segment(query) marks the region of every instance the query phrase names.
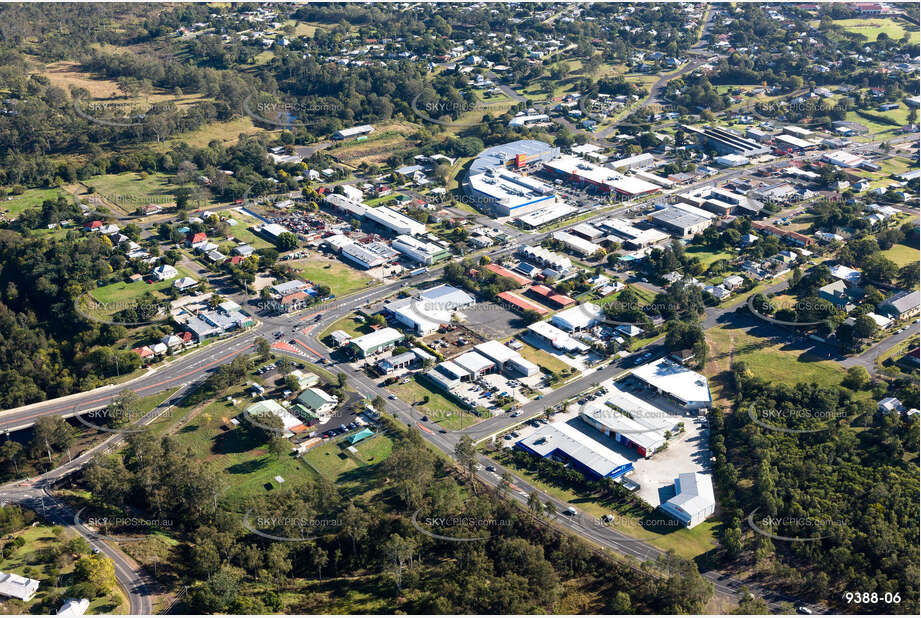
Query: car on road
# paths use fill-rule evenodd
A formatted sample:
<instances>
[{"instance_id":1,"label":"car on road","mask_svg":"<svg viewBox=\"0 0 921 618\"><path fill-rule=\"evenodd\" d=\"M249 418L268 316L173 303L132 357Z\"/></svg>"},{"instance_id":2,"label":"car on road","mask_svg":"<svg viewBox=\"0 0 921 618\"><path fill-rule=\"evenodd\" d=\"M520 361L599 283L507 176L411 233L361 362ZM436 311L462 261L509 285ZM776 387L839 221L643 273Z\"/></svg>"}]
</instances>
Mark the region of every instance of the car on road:
<instances>
[{"instance_id":1,"label":"car on road","mask_svg":"<svg viewBox=\"0 0 921 618\"><path fill-rule=\"evenodd\" d=\"M506 434L503 439L508 441L512 439L512 436L510 434Z\"/></svg>"},{"instance_id":2,"label":"car on road","mask_svg":"<svg viewBox=\"0 0 921 618\"><path fill-rule=\"evenodd\" d=\"M796 608L797 613L807 615L811 615L814 613L813 612L809 607L802 605L797 607Z\"/></svg>"},{"instance_id":3,"label":"car on road","mask_svg":"<svg viewBox=\"0 0 921 618\"><path fill-rule=\"evenodd\" d=\"M388 399L393 400L397 399L395 395L391 394L389 396L388 394Z\"/></svg>"},{"instance_id":4,"label":"car on road","mask_svg":"<svg viewBox=\"0 0 921 618\"><path fill-rule=\"evenodd\" d=\"M565 516L566 515L572 517L576 516L578 514L577 510L574 507L570 506L564 511Z\"/></svg>"},{"instance_id":5,"label":"car on road","mask_svg":"<svg viewBox=\"0 0 921 618\"><path fill-rule=\"evenodd\" d=\"M448 432L444 429L440 429L439 428L438 433L442 434L446 434Z\"/></svg>"},{"instance_id":6,"label":"car on road","mask_svg":"<svg viewBox=\"0 0 921 618\"><path fill-rule=\"evenodd\" d=\"M514 411L510 416L514 418L515 418L521 415L521 412L519 411Z\"/></svg>"},{"instance_id":7,"label":"car on road","mask_svg":"<svg viewBox=\"0 0 921 618\"><path fill-rule=\"evenodd\" d=\"M496 470L495 466L491 465L487 465L485 469L490 472L496 472Z\"/></svg>"}]
</instances>

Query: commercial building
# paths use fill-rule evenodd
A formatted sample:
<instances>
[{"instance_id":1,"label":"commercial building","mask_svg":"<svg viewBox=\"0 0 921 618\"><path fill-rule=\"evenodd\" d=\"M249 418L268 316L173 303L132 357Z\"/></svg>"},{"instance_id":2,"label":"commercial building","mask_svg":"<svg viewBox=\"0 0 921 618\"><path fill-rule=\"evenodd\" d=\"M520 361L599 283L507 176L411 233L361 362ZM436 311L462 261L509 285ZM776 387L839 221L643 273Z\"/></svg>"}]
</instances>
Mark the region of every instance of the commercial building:
<instances>
[{"instance_id":1,"label":"commercial building","mask_svg":"<svg viewBox=\"0 0 921 618\"><path fill-rule=\"evenodd\" d=\"M667 189L672 187L676 184L673 180L645 171L636 170L633 174L635 177Z\"/></svg>"},{"instance_id":2,"label":"commercial building","mask_svg":"<svg viewBox=\"0 0 921 618\"><path fill-rule=\"evenodd\" d=\"M477 204L492 212L494 216L502 217L509 216L521 216L539 209L550 208L558 202L552 186L539 180L502 167L495 167L487 170L480 174L469 176L466 186L468 193L475 199Z\"/></svg>"},{"instance_id":3,"label":"commercial building","mask_svg":"<svg viewBox=\"0 0 921 618\"><path fill-rule=\"evenodd\" d=\"M548 122L550 121L550 117L545 114L537 114L533 115L522 115L514 117L509 123L509 127L525 127Z\"/></svg>"},{"instance_id":4,"label":"commercial building","mask_svg":"<svg viewBox=\"0 0 921 618\"><path fill-rule=\"evenodd\" d=\"M702 187L687 192L676 194L675 198L679 203L686 204L710 212L719 216L725 216L733 213L742 214L757 214L763 207L763 203L726 189L710 187Z\"/></svg>"},{"instance_id":5,"label":"commercial building","mask_svg":"<svg viewBox=\"0 0 921 618\"><path fill-rule=\"evenodd\" d=\"M424 234L426 230L425 224L406 216L387 207L382 206L380 207L367 209L365 215L365 219L372 222L397 234L414 236Z\"/></svg>"},{"instance_id":6,"label":"commercial building","mask_svg":"<svg viewBox=\"0 0 921 618\"><path fill-rule=\"evenodd\" d=\"M403 340L404 336L397 330L393 328L387 327L359 337L353 338L349 343L350 350L359 358L364 358L394 347L399 342Z\"/></svg>"},{"instance_id":7,"label":"commercial building","mask_svg":"<svg viewBox=\"0 0 921 618\"><path fill-rule=\"evenodd\" d=\"M668 396L687 410L697 410L709 408L713 404L707 378L704 376L666 358L662 358L651 363L635 368L630 372L633 377L643 382L660 394Z\"/></svg>"},{"instance_id":8,"label":"commercial building","mask_svg":"<svg viewBox=\"0 0 921 618\"><path fill-rule=\"evenodd\" d=\"M769 153L770 148L760 143L753 141L735 133L720 128L709 126L702 128L686 125L680 126L686 131L697 135L702 147L714 149L720 155L735 154L747 157L752 157Z\"/></svg>"},{"instance_id":9,"label":"commercial building","mask_svg":"<svg viewBox=\"0 0 921 618\"><path fill-rule=\"evenodd\" d=\"M527 327L527 332L539 340L559 350L569 353L583 353L589 351L589 346L575 339L567 333L547 322L540 321L532 324Z\"/></svg>"},{"instance_id":10,"label":"commercial building","mask_svg":"<svg viewBox=\"0 0 921 618\"><path fill-rule=\"evenodd\" d=\"M495 370L497 366L495 362L482 355L475 351L468 351L454 358L453 362L458 366L465 370L474 379L484 374Z\"/></svg>"},{"instance_id":11,"label":"commercial building","mask_svg":"<svg viewBox=\"0 0 921 618\"><path fill-rule=\"evenodd\" d=\"M692 472L679 474L675 481L676 496L661 504L659 508L676 518L689 528L693 528L715 512L715 497L713 489L711 476Z\"/></svg>"},{"instance_id":12,"label":"commercial building","mask_svg":"<svg viewBox=\"0 0 921 618\"><path fill-rule=\"evenodd\" d=\"M319 416L325 416L335 408L338 402L338 397L328 394L324 391L315 387L308 387L297 397L297 401Z\"/></svg>"},{"instance_id":13,"label":"commercial building","mask_svg":"<svg viewBox=\"0 0 921 618\"><path fill-rule=\"evenodd\" d=\"M568 296L556 292L547 286L543 285L534 285L527 290L528 293L538 298L543 302L554 306L560 308L574 304L575 300Z\"/></svg>"},{"instance_id":14,"label":"commercial building","mask_svg":"<svg viewBox=\"0 0 921 618\"><path fill-rule=\"evenodd\" d=\"M526 277L517 274L495 263L491 263L483 267L487 270L494 273L499 276L509 278L520 286L531 284L532 280Z\"/></svg>"},{"instance_id":15,"label":"commercial building","mask_svg":"<svg viewBox=\"0 0 921 618\"><path fill-rule=\"evenodd\" d=\"M412 236L401 234L394 239L391 245L394 249L405 255L410 259L421 264L431 265L449 258L451 254L447 249L437 244L419 239Z\"/></svg>"},{"instance_id":16,"label":"commercial building","mask_svg":"<svg viewBox=\"0 0 921 618\"><path fill-rule=\"evenodd\" d=\"M800 233L782 229L771 225L759 222L752 222L752 228L760 232L771 235L795 245L802 247L810 246L813 242L813 239Z\"/></svg>"},{"instance_id":17,"label":"commercial building","mask_svg":"<svg viewBox=\"0 0 921 618\"><path fill-rule=\"evenodd\" d=\"M817 149L820 144L813 141L805 140L795 136L789 135L780 135L774 137L774 144L776 148L786 151L801 152Z\"/></svg>"},{"instance_id":18,"label":"commercial building","mask_svg":"<svg viewBox=\"0 0 921 618\"><path fill-rule=\"evenodd\" d=\"M602 308L595 304L590 302L563 310L553 316L550 320L551 324L567 332L575 332L584 330L593 327L603 319L604 315Z\"/></svg>"},{"instance_id":19,"label":"commercial building","mask_svg":"<svg viewBox=\"0 0 921 618\"><path fill-rule=\"evenodd\" d=\"M559 156L560 149L542 141L536 140L519 140L495 146L483 150L471 164L468 171L468 178L484 172L490 169L499 168L522 170L535 166Z\"/></svg>"},{"instance_id":20,"label":"commercial building","mask_svg":"<svg viewBox=\"0 0 921 618\"><path fill-rule=\"evenodd\" d=\"M645 417L646 411L640 404L649 409L649 414L662 413L637 398L636 403L622 404L628 407L626 411L606 404L590 402L580 408L580 417L589 425L603 434L611 437L620 444L637 451L640 456L649 458L658 450L666 445L665 431L655 426L656 416Z\"/></svg>"},{"instance_id":21,"label":"commercial building","mask_svg":"<svg viewBox=\"0 0 921 618\"><path fill-rule=\"evenodd\" d=\"M676 204L656 211L650 215L650 222L677 237L685 237L692 236L703 231L711 225L714 217L708 212L683 204Z\"/></svg>"},{"instance_id":22,"label":"commercial building","mask_svg":"<svg viewBox=\"0 0 921 618\"><path fill-rule=\"evenodd\" d=\"M919 301L921 301L921 293L918 291L903 291L892 296L879 305L879 310L884 314L900 320L913 317L919 314Z\"/></svg>"},{"instance_id":23,"label":"commercial building","mask_svg":"<svg viewBox=\"0 0 921 618\"><path fill-rule=\"evenodd\" d=\"M422 293L418 297L399 299L386 304L384 308L390 314L399 322L419 335L423 336L436 331L442 326L450 323L458 309L471 305L475 302L474 298L465 292L446 285L442 285Z\"/></svg>"},{"instance_id":24,"label":"commercial building","mask_svg":"<svg viewBox=\"0 0 921 618\"><path fill-rule=\"evenodd\" d=\"M0 572L0 595L25 601L30 601L36 593L40 583L39 580L33 579L15 574Z\"/></svg>"},{"instance_id":25,"label":"commercial building","mask_svg":"<svg viewBox=\"0 0 921 618\"><path fill-rule=\"evenodd\" d=\"M853 154L842 150L834 151L823 155L822 160L833 165L840 167L855 168L859 167L866 162L866 159L858 155Z\"/></svg>"},{"instance_id":26,"label":"commercial building","mask_svg":"<svg viewBox=\"0 0 921 618\"><path fill-rule=\"evenodd\" d=\"M557 200L552 205L544 206L530 212L515 215L516 220L528 228L536 228L564 218L576 212L577 208L569 205Z\"/></svg>"},{"instance_id":27,"label":"commercial building","mask_svg":"<svg viewBox=\"0 0 921 618\"><path fill-rule=\"evenodd\" d=\"M500 368L502 372L508 375L516 376L520 375L525 377L535 375L540 371L539 367L521 356L518 352L495 340L491 340L474 346L475 351L494 362Z\"/></svg>"},{"instance_id":28,"label":"commercial building","mask_svg":"<svg viewBox=\"0 0 921 618\"><path fill-rule=\"evenodd\" d=\"M356 243L350 243L342 246L340 252L340 256L344 259L364 269L371 269L391 262L398 257L399 253L390 247L380 242L374 242L362 244Z\"/></svg>"},{"instance_id":29,"label":"commercial building","mask_svg":"<svg viewBox=\"0 0 921 618\"><path fill-rule=\"evenodd\" d=\"M524 258L539 265L551 268L556 271L562 274L569 272L572 268L572 262L568 257L544 248L540 246L521 246L518 250L518 254Z\"/></svg>"},{"instance_id":30,"label":"commercial building","mask_svg":"<svg viewBox=\"0 0 921 618\"><path fill-rule=\"evenodd\" d=\"M325 202L335 210L342 214L358 218L363 218L369 208L357 201L350 199L346 196L334 193L326 194Z\"/></svg>"},{"instance_id":31,"label":"commercial building","mask_svg":"<svg viewBox=\"0 0 921 618\"><path fill-rule=\"evenodd\" d=\"M282 422L285 436L289 436L306 430L307 428L303 421L295 416L275 400L265 400L254 403L246 408L244 415L247 419L252 419L259 423L259 418L269 415L273 415L279 418Z\"/></svg>"},{"instance_id":32,"label":"commercial building","mask_svg":"<svg viewBox=\"0 0 921 618\"><path fill-rule=\"evenodd\" d=\"M577 236L590 241L595 242L601 239L605 236L605 233L601 230L588 223L578 223L570 228L571 232Z\"/></svg>"},{"instance_id":33,"label":"commercial building","mask_svg":"<svg viewBox=\"0 0 921 618\"><path fill-rule=\"evenodd\" d=\"M659 230L653 229L639 229L628 222L624 220L616 218L609 218L599 223L600 227L614 236L616 241L621 242L626 248L633 249L641 249L669 239L669 235Z\"/></svg>"},{"instance_id":34,"label":"commercial building","mask_svg":"<svg viewBox=\"0 0 921 618\"><path fill-rule=\"evenodd\" d=\"M601 246L592 242L565 231L557 231L552 233L552 238L561 243L569 249L584 257L593 256L602 250Z\"/></svg>"},{"instance_id":35,"label":"commercial building","mask_svg":"<svg viewBox=\"0 0 921 618\"><path fill-rule=\"evenodd\" d=\"M580 158L569 155L565 155L544 164L544 169L568 181L591 185L600 191L609 193L613 192L628 197L634 197L650 194L660 190L660 187L636 177L628 177L607 167L600 166Z\"/></svg>"},{"instance_id":36,"label":"commercial building","mask_svg":"<svg viewBox=\"0 0 921 618\"><path fill-rule=\"evenodd\" d=\"M650 168L655 164L655 160L652 154L648 153L644 153L607 163L607 166L615 170L644 170Z\"/></svg>"},{"instance_id":37,"label":"commercial building","mask_svg":"<svg viewBox=\"0 0 921 618\"><path fill-rule=\"evenodd\" d=\"M547 309L527 300L515 293L508 291L503 291L496 296L507 306L511 308L522 312L533 311L542 316L549 312Z\"/></svg>"},{"instance_id":38,"label":"commercial building","mask_svg":"<svg viewBox=\"0 0 921 618\"><path fill-rule=\"evenodd\" d=\"M469 372L451 361L445 361L437 364L433 369L423 374L430 380L440 387L447 391L454 389L463 381L467 380L470 376Z\"/></svg>"},{"instance_id":39,"label":"commercial building","mask_svg":"<svg viewBox=\"0 0 921 618\"><path fill-rule=\"evenodd\" d=\"M532 434L516 443L516 447L542 458L550 458L565 462L592 478L609 478L616 479L633 470L633 464L627 459L575 428L564 422L555 422L542 426Z\"/></svg>"},{"instance_id":40,"label":"commercial building","mask_svg":"<svg viewBox=\"0 0 921 618\"><path fill-rule=\"evenodd\" d=\"M340 140L371 134L374 130L373 126L369 125L360 125L353 127L344 129L337 131L332 135L332 139L336 140Z\"/></svg>"},{"instance_id":41,"label":"commercial building","mask_svg":"<svg viewBox=\"0 0 921 618\"><path fill-rule=\"evenodd\" d=\"M750 158L735 154L727 154L715 158L714 161L719 166L728 168L731 167L738 167L746 165L750 163Z\"/></svg>"}]
</instances>

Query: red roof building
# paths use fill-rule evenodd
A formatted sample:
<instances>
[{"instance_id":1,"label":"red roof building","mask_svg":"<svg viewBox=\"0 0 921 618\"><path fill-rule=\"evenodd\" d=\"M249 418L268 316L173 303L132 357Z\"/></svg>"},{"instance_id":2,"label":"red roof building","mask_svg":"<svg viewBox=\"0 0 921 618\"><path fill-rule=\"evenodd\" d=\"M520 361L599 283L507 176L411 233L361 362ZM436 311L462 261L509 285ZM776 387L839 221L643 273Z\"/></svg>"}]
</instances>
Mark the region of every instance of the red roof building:
<instances>
[{"instance_id":1,"label":"red roof building","mask_svg":"<svg viewBox=\"0 0 921 618\"><path fill-rule=\"evenodd\" d=\"M135 348L133 351L137 353L142 359L148 359L153 357L154 353L152 349L148 346L142 346L144 347Z\"/></svg>"},{"instance_id":2,"label":"red roof building","mask_svg":"<svg viewBox=\"0 0 921 618\"><path fill-rule=\"evenodd\" d=\"M556 292L547 286L543 285L535 285L529 288L528 292L540 297L542 301L548 301L551 303L560 307L566 307L570 305L575 304L575 300L569 297Z\"/></svg>"},{"instance_id":3,"label":"red roof building","mask_svg":"<svg viewBox=\"0 0 921 618\"><path fill-rule=\"evenodd\" d=\"M525 311L533 311L542 316L547 314L547 309L536 304L532 303L520 296L511 292L506 291L498 294L498 298L502 300L507 305L514 309L524 312Z\"/></svg>"},{"instance_id":4,"label":"red roof building","mask_svg":"<svg viewBox=\"0 0 921 618\"><path fill-rule=\"evenodd\" d=\"M497 264L492 263L485 266L486 270L494 273L497 275L511 279L521 286L532 284L532 280L511 271Z\"/></svg>"},{"instance_id":5,"label":"red roof building","mask_svg":"<svg viewBox=\"0 0 921 618\"><path fill-rule=\"evenodd\" d=\"M199 233L189 234L188 239L188 244L193 244L207 240L207 235L203 232L197 232Z\"/></svg>"}]
</instances>

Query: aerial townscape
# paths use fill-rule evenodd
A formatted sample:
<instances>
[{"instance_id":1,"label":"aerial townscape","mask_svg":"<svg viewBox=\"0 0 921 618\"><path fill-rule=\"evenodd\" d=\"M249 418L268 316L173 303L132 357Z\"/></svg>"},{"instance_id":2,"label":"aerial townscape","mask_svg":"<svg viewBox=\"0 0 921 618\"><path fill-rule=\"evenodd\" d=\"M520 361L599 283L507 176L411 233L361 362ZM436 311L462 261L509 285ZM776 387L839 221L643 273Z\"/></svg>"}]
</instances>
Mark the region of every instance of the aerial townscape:
<instances>
[{"instance_id":1,"label":"aerial townscape","mask_svg":"<svg viewBox=\"0 0 921 618\"><path fill-rule=\"evenodd\" d=\"M918 2L420 2L1 3L0 23L0 615L396 615L744 614L919 615L921 478L919 474L921 29Z\"/></svg>"}]
</instances>

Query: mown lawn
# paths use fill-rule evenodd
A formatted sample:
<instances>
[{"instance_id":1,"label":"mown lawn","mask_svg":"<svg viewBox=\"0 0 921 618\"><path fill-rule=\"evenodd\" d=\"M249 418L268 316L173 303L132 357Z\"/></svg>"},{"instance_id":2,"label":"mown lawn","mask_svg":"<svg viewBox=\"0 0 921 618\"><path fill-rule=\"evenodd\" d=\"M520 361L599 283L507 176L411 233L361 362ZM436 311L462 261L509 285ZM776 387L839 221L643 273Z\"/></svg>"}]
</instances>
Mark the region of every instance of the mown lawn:
<instances>
[{"instance_id":1,"label":"mown lawn","mask_svg":"<svg viewBox=\"0 0 921 618\"><path fill-rule=\"evenodd\" d=\"M917 45L921 38L921 33L910 24L891 18L862 18L834 20L834 24L844 27L847 31L864 35L869 42L876 41L878 35L883 32L891 39L898 41L907 31L909 35L909 43Z\"/></svg>"},{"instance_id":2,"label":"mown lawn","mask_svg":"<svg viewBox=\"0 0 921 618\"><path fill-rule=\"evenodd\" d=\"M59 195L72 199L71 195L58 189L28 189L18 195L10 195L0 198L0 215L5 215L13 219L17 218L23 211L35 208L40 208L44 201L49 200L55 201ZM4 188L5 192L10 188Z\"/></svg>"},{"instance_id":3,"label":"mown lawn","mask_svg":"<svg viewBox=\"0 0 921 618\"><path fill-rule=\"evenodd\" d=\"M222 218L226 217L233 218L238 224L230 227L230 234L239 241L251 245L254 249L273 248L274 245L262 237L255 234L250 228L261 223L254 218L241 212L234 210L224 210L217 213Z\"/></svg>"},{"instance_id":4,"label":"mown lawn","mask_svg":"<svg viewBox=\"0 0 921 618\"><path fill-rule=\"evenodd\" d=\"M352 293L365 288L372 278L362 272L348 266L337 260L328 260L317 255L313 255L304 262L293 264L299 276L304 279L317 285L327 285L333 294L338 297Z\"/></svg>"},{"instance_id":5,"label":"mown lawn","mask_svg":"<svg viewBox=\"0 0 921 618\"><path fill-rule=\"evenodd\" d=\"M150 292L159 298L166 298L161 292L169 288L176 279L186 276L190 276L190 273L180 266L175 266L179 275L175 278L149 284L143 280L136 281L128 283L123 281L114 283L92 290L90 293L93 298L101 303L125 303L141 297L146 292Z\"/></svg>"},{"instance_id":6,"label":"mown lawn","mask_svg":"<svg viewBox=\"0 0 921 618\"><path fill-rule=\"evenodd\" d=\"M526 359L549 371L559 374L570 369L572 367L545 351L525 343L518 353Z\"/></svg>"},{"instance_id":7,"label":"mown lawn","mask_svg":"<svg viewBox=\"0 0 921 618\"><path fill-rule=\"evenodd\" d=\"M882 252L881 254L901 267L911 263L917 263L921 257L921 253L917 247L912 247L902 244L897 244Z\"/></svg>"},{"instance_id":8,"label":"mown lawn","mask_svg":"<svg viewBox=\"0 0 921 618\"><path fill-rule=\"evenodd\" d=\"M402 384L397 383L388 387L400 400L415 406L419 413L428 417L431 422L435 422L448 430L457 430L465 428L477 422L481 419L451 400L416 379L412 379L408 383ZM421 403L425 397L429 397L427 403Z\"/></svg>"},{"instance_id":9,"label":"mown lawn","mask_svg":"<svg viewBox=\"0 0 921 618\"><path fill-rule=\"evenodd\" d=\"M728 404L732 399L731 382L731 363L743 361L754 375L775 384L780 383L794 386L798 383L816 383L822 386L839 386L845 374L840 365L833 361L821 359L798 349L786 349L788 344L752 335L742 329L725 326L709 328L705 333L709 347L708 360L703 373L709 377L714 401L721 399ZM868 395L862 391L858 396Z\"/></svg>"}]
</instances>

